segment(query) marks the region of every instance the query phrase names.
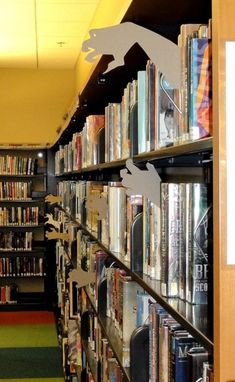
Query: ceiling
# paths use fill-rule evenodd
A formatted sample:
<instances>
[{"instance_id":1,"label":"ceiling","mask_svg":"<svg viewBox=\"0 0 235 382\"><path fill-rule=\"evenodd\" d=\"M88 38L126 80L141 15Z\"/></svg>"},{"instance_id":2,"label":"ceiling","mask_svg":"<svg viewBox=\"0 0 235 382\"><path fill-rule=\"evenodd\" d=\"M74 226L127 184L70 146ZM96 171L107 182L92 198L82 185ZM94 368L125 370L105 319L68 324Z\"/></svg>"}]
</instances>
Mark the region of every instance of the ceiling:
<instances>
[{"instance_id":1,"label":"ceiling","mask_svg":"<svg viewBox=\"0 0 235 382\"><path fill-rule=\"evenodd\" d=\"M97 63L99 58L93 64L85 62L85 54L81 53L81 47L83 40L87 38L89 30L119 23L123 17L132 0L0 0L0 140L0 148L14 147L49 147L53 146L69 123L70 119L78 107L79 95L87 82Z\"/></svg>"},{"instance_id":2,"label":"ceiling","mask_svg":"<svg viewBox=\"0 0 235 382\"><path fill-rule=\"evenodd\" d=\"M98 4L100 0L0 0L0 68L14 68L47 69L51 68L64 69L71 69L75 66L81 45L88 30Z\"/></svg>"}]
</instances>

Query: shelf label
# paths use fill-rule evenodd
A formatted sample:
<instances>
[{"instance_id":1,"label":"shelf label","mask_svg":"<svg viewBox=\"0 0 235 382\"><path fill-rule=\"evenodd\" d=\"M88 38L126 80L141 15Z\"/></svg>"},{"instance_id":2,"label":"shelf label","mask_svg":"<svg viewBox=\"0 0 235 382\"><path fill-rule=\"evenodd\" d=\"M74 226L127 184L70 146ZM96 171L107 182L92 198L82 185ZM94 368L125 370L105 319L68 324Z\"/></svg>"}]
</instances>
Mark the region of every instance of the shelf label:
<instances>
[{"instance_id":1,"label":"shelf label","mask_svg":"<svg viewBox=\"0 0 235 382\"><path fill-rule=\"evenodd\" d=\"M126 191L127 195L141 195L146 197L156 205L160 208L160 187L161 179L153 164L148 163L146 164L147 170L142 170L137 167L133 163L132 159L128 159L126 162L127 169L123 169L120 171L120 175L122 178L122 185L128 189Z\"/></svg>"},{"instance_id":2,"label":"shelf label","mask_svg":"<svg viewBox=\"0 0 235 382\"><path fill-rule=\"evenodd\" d=\"M235 265L235 242L234 238L235 232L234 227L235 205L235 189L234 174L235 152L234 148L235 136L235 113L234 100L235 78L235 41L228 41L225 45L226 69L226 138L226 156L227 172L226 176L227 180L227 265Z\"/></svg>"}]
</instances>

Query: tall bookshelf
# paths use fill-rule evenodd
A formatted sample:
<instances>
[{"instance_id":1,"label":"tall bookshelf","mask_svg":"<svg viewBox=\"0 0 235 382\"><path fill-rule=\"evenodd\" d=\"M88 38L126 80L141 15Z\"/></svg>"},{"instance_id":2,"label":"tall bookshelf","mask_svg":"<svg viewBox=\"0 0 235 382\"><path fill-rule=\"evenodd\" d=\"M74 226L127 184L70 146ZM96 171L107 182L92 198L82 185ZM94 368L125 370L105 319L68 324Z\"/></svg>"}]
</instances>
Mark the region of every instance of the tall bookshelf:
<instances>
[{"instance_id":1,"label":"tall bookshelf","mask_svg":"<svg viewBox=\"0 0 235 382\"><path fill-rule=\"evenodd\" d=\"M46 191L46 152L42 151L24 150L13 150L0 150L0 157L1 165L0 182L1 186L0 215L1 246L0 250L1 274L0 278L1 284L1 309L6 310L38 309L47 307L46 284L47 267L46 250L44 239L44 198Z\"/></svg>"},{"instance_id":2,"label":"tall bookshelf","mask_svg":"<svg viewBox=\"0 0 235 382\"><path fill-rule=\"evenodd\" d=\"M212 17L213 95L213 138L186 144L134 157L135 163L144 166L147 161L167 167L167 162L173 159L181 167L188 167L186 174L192 170L193 174L198 176L198 168L203 168L213 182L213 309L210 305L210 313L208 321L204 327L197 327L193 319L194 313L186 315L184 303L176 308L169 300L162 297L157 282L151 282L133 269L120 258L99 241L100 248L123 269L130 273L133 279L149 293L213 355L214 377L214 382L231 382L235 380L235 370L233 364L233 346L235 338L235 330L233 320L235 313L235 306L233 294L235 280L234 275L234 265L227 265L227 244L226 240L227 226L227 193L226 184L227 180L226 159L226 131L225 82L226 78L225 61L225 41L235 40L235 29L233 21L235 14L235 3L231 0L216 0L204 2L189 1L165 2L163 5L148 1L143 8L141 1L134 0L122 21L133 21L166 36L176 42L179 26L183 23L203 23ZM109 101L116 102L120 99L120 93L127 81L133 77L137 70L144 69L146 62L146 56L137 46L126 56L126 64L124 68L119 68L106 76L106 82L101 85L97 79L106 66L109 58L103 56L81 95L81 105L69 127L58 143L63 145L69 141L72 133L81 128L87 115L103 113L104 108ZM77 172L64 174L57 180L88 180L95 179L109 180L114 173L117 180L120 169L124 168L126 161L119 160L111 164L107 163L84 168ZM124 374L126 380L130 380L130 371L122 367L122 363L115 337L107 322L97 310L98 320L103 332L111 345ZM96 307L89 293L88 288L85 288L86 298L96 311ZM83 231L92 239L97 238L82 224ZM203 164L204 158L209 164L213 154L213 169L210 164L206 169ZM204 316L203 309L198 311L198 317ZM194 166L197 160L202 163L198 166ZM133 60L133 56L138 56L138 60ZM77 225L81 230L81 223Z\"/></svg>"}]
</instances>

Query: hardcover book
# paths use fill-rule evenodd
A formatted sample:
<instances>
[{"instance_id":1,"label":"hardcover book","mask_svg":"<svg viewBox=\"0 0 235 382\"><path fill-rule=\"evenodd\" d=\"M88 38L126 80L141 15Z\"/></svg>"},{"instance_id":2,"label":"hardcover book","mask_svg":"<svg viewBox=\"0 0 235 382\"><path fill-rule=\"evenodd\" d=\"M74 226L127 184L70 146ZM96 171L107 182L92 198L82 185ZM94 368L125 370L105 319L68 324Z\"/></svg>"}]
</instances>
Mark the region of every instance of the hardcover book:
<instances>
[{"instance_id":1,"label":"hardcover book","mask_svg":"<svg viewBox=\"0 0 235 382\"><path fill-rule=\"evenodd\" d=\"M120 326L122 334L123 348L122 363L124 367L130 367L130 340L132 333L136 327L136 317L137 297L137 293L142 293L143 289L134 281L132 281L130 277L120 274L120 281L119 285L120 297Z\"/></svg>"},{"instance_id":2,"label":"hardcover book","mask_svg":"<svg viewBox=\"0 0 235 382\"><path fill-rule=\"evenodd\" d=\"M210 271L209 266L210 266L209 262L212 256L211 251L210 244L212 209L208 196L208 188L206 184L198 183L187 184L186 189L186 203L188 207L186 210L187 215L186 240L186 300L191 303L196 304L207 304L208 300L208 276Z\"/></svg>"},{"instance_id":3,"label":"hardcover book","mask_svg":"<svg viewBox=\"0 0 235 382\"><path fill-rule=\"evenodd\" d=\"M203 374L203 366L204 362L208 362L208 352L202 347L194 347L189 350L187 354L188 360L188 373L187 382L197 382L201 380L202 380Z\"/></svg>"},{"instance_id":4,"label":"hardcover book","mask_svg":"<svg viewBox=\"0 0 235 382\"><path fill-rule=\"evenodd\" d=\"M161 218L161 291L163 296L170 297L174 297L178 296L178 280L179 276L178 272L179 256L179 185L172 183L161 183L161 207L162 211Z\"/></svg>"}]
</instances>

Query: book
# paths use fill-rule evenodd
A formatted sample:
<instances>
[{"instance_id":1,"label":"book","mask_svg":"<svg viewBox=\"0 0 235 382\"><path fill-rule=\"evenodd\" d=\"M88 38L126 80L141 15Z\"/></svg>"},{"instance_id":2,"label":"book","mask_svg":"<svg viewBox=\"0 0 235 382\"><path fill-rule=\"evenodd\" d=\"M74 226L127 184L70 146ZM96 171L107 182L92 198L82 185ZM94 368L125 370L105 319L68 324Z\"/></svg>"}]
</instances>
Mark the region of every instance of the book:
<instances>
[{"instance_id":1,"label":"book","mask_svg":"<svg viewBox=\"0 0 235 382\"><path fill-rule=\"evenodd\" d=\"M157 112L158 114L156 95L156 74L157 70L155 64L150 60L148 60L146 65L147 89L147 128L146 145L147 151L152 151L156 149L157 149Z\"/></svg>"},{"instance_id":2,"label":"book","mask_svg":"<svg viewBox=\"0 0 235 382\"><path fill-rule=\"evenodd\" d=\"M109 222L109 248L111 252L117 253L124 257L126 253L126 191L124 187L120 183L116 182L109 182L108 195Z\"/></svg>"},{"instance_id":3,"label":"book","mask_svg":"<svg viewBox=\"0 0 235 382\"><path fill-rule=\"evenodd\" d=\"M181 51L181 84L180 99L181 99L180 103L180 107L182 111L182 116L180 125L180 129L181 141L185 141L189 140L189 122L188 118L189 110L190 78L189 51L189 45L190 37L192 33L198 30L201 24L182 24L180 28L179 44Z\"/></svg>"},{"instance_id":4,"label":"book","mask_svg":"<svg viewBox=\"0 0 235 382\"><path fill-rule=\"evenodd\" d=\"M149 320L149 304L151 303L155 303L155 301L148 293L144 292L142 293L137 293L137 304L136 323L136 327L146 325L144 324L148 324Z\"/></svg>"},{"instance_id":5,"label":"book","mask_svg":"<svg viewBox=\"0 0 235 382\"><path fill-rule=\"evenodd\" d=\"M164 316L159 318L159 382L168 382L169 366L169 331L170 325L177 324L175 320L169 315L168 316Z\"/></svg>"},{"instance_id":6,"label":"book","mask_svg":"<svg viewBox=\"0 0 235 382\"><path fill-rule=\"evenodd\" d=\"M161 219L161 291L162 295L168 297L174 297L178 296L178 280L179 276L178 272L179 262L179 185L174 183L161 183L161 208L162 210Z\"/></svg>"},{"instance_id":7,"label":"book","mask_svg":"<svg viewBox=\"0 0 235 382\"><path fill-rule=\"evenodd\" d=\"M189 133L192 140L203 138L212 134L212 75L211 42L208 38L192 38L190 42L191 67L190 70L191 75L190 92L190 98L189 105L190 103L189 116Z\"/></svg>"},{"instance_id":8,"label":"book","mask_svg":"<svg viewBox=\"0 0 235 382\"><path fill-rule=\"evenodd\" d=\"M120 274L119 290L120 292L120 325L122 336L122 347L123 345L122 354L122 363L124 367L130 367L130 339L132 333L136 327L136 317L137 297L137 293L143 293L143 288L134 281L132 281L130 277L122 274Z\"/></svg>"},{"instance_id":9,"label":"book","mask_svg":"<svg viewBox=\"0 0 235 382\"><path fill-rule=\"evenodd\" d=\"M159 329L160 317L167 317L168 315L164 309L157 303L150 303L149 306L149 381L152 382L157 381L159 377L159 360L160 362L159 353Z\"/></svg>"},{"instance_id":10,"label":"book","mask_svg":"<svg viewBox=\"0 0 235 382\"><path fill-rule=\"evenodd\" d=\"M146 71L141 70L143 71L138 71L137 75L138 91L138 154L148 151L147 142L147 84Z\"/></svg>"},{"instance_id":11,"label":"book","mask_svg":"<svg viewBox=\"0 0 235 382\"><path fill-rule=\"evenodd\" d=\"M194 347L189 350L187 354L188 360L188 370L187 381L193 382L197 382L203 379L203 366L204 362L208 362L208 352L202 347Z\"/></svg>"},{"instance_id":12,"label":"book","mask_svg":"<svg viewBox=\"0 0 235 382\"><path fill-rule=\"evenodd\" d=\"M133 222L135 218L138 214L142 212L143 208L143 199L141 195L131 195L127 197L126 209L127 213L127 225L126 232L127 236L126 243L126 260L130 262L131 256L131 236Z\"/></svg>"},{"instance_id":13,"label":"book","mask_svg":"<svg viewBox=\"0 0 235 382\"><path fill-rule=\"evenodd\" d=\"M177 89L173 89L169 83L166 80L163 75L159 72L156 77L156 81L158 81L158 143L158 148L171 146L178 143L179 135L179 111L178 107L179 103L179 92Z\"/></svg>"},{"instance_id":14,"label":"book","mask_svg":"<svg viewBox=\"0 0 235 382\"><path fill-rule=\"evenodd\" d=\"M189 333L185 333L184 337L182 334L181 334L173 336L171 350L173 354L173 360L172 358L173 368L173 376L175 382L187 382L188 362L188 357L187 355L189 350L194 347L199 346L199 345L195 340Z\"/></svg>"},{"instance_id":15,"label":"book","mask_svg":"<svg viewBox=\"0 0 235 382\"><path fill-rule=\"evenodd\" d=\"M208 279L210 270L211 252L210 243L212 211L212 207L209 199L208 188L206 184L200 183L192 183L186 185L186 212L187 216L186 231L186 300L191 303L196 304L208 304Z\"/></svg>"}]
</instances>

